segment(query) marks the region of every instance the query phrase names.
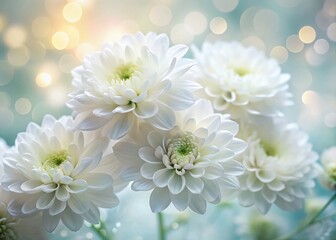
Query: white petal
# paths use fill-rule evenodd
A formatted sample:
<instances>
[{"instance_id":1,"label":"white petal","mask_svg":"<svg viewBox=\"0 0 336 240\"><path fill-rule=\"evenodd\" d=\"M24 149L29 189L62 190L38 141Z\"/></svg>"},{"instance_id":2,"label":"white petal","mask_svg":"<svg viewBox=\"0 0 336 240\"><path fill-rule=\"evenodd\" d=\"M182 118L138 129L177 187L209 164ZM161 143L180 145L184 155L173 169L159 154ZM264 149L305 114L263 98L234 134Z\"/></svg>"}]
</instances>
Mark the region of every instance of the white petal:
<instances>
[{"instance_id":1,"label":"white petal","mask_svg":"<svg viewBox=\"0 0 336 240\"><path fill-rule=\"evenodd\" d=\"M110 138L115 140L119 139L124 136L129 132L133 125L134 120L131 114L121 114L124 116L118 116L118 119L115 120L111 130L110 133ZM117 117L116 115L115 118Z\"/></svg>"},{"instance_id":2,"label":"white petal","mask_svg":"<svg viewBox=\"0 0 336 240\"><path fill-rule=\"evenodd\" d=\"M159 110L158 105L154 102L147 102L143 101L138 103L134 111L134 114L138 117L144 119L150 118L157 114L158 110Z\"/></svg>"},{"instance_id":3,"label":"white petal","mask_svg":"<svg viewBox=\"0 0 336 240\"><path fill-rule=\"evenodd\" d=\"M176 111L179 111L184 110L188 108L193 105L194 101L194 100L193 96L189 89L184 89L174 88L176 89L171 88L164 96L160 96L160 100L168 105L173 109Z\"/></svg>"},{"instance_id":4,"label":"white petal","mask_svg":"<svg viewBox=\"0 0 336 240\"><path fill-rule=\"evenodd\" d=\"M204 185L203 181L199 178L194 178L187 173L188 174L185 174L186 181L186 185L190 192L195 193L193 194L198 194L202 192Z\"/></svg>"},{"instance_id":5,"label":"white petal","mask_svg":"<svg viewBox=\"0 0 336 240\"><path fill-rule=\"evenodd\" d=\"M232 150L237 154L244 152L247 147L247 146L246 142L243 141L239 139L234 138L233 140L227 147Z\"/></svg>"},{"instance_id":6,"label":"white petal","mask_svg":"<svg viewBox=\"0 0 336 240\"><path fill-rule=\"evenodd\" d=\"M132 190L137 191L147 191L152 189L156 186L155 185L152 180L142 179L141 180L135 181L133 182L131 186Z\"/></svg>"},{"instance_id":7,"label":"white petal","mask_svg":"<svg viewBox=\"0 0 336 240\"><path fill-rule=\"evenodd\" d=\"M117 196L114 194L113 189L111 186L110 188L103 191L92 191L87 193L88 197L88 199L98 207L105 208L111 208L116 206L119 204L119 200Z\"/></svg>"},{"instance_id":8,"label":"white petal","mask_svg":"<svg viewBox=\"0 0 336 240\"><path fill-rule=\"evenodd\" d=\"M185 189L180 193L176 195L172 194L170 194L170 195L172 202L178 211L183 211L188 207L189 203L189 194L187 190Z\"/></svg>"},{"instance_id":9,"label":"white petal","mask_svg":"<svg viewBox=\"0 0 336 240\"><path fill-rule=\"evenodd\" d=\"M141 159L148 163L158 163L162 162L161 160L156 158L155 155L154 149L149 147L143 147L139 149L139 155Z\"/></svg>"},{"instance_id":10,"label":"white petal","mask_svg":"<svg viewBox=\"0 0 336 240\"><path fill-rule=\"evenodd\" d=\"M176 175L178 174L173 174L173 175L170 179L168 183L168 187L171 193L174 194L178 194L184 189L185 185L185 179L183 175L182 176Z\"/></svg>"},{"instance_id":11,"label":"white petal","mask_svg":"<svg viewBox=\"0 0 336 240\"><path fill-rule=\"evenodd\" d=\"M82 214L88 211L90 206L90 202L86 195L84 194L71 194L71 196L67 203L71 210L72 211L78 214Z\"/></svg>"},{"instance_id":12,"label":"white petal","mask_svg":"<svg viewBox=\"0 0 336 240\"><path fill-rule=\"evenodd\" d=\"M140 169L141 176L147 179L152 179L154 175L157 171L161 170L163 166L160 164L156 164L146 163L142 165Z\"/></svg>"},{"instance_id":13,"label":"white petal","mask_svg":"<svg viewBox=\"0 0 336 240\"><path fill-rule=\"evenodd\" d=\"M253 205L254 204L254 200L253 195L251 192L247 191L242 191L244 192L241 192L238 198L240 205L245 207L249 207Z\"/></svg>"},{"instance_id":14,"label":"white petal","mask_svg":"<svg viewBox=\"0 0 336 240\"><path fill-rule=\"evenodd\" d=\"M87 182L82 179L76 179L76 180L72 182L72 183L67 186L67 190L71 193L78 193L83 192L87 190L88 186Z\"/></svg>"},{"instance_id":15,"label":"white petal","mask_svg":"<svg viewBox=\"0 0 336 240\"><path fill-rule=\"evenodd\" d=\"M100 212L98 208L93 205L91 205L90 210L82 215L84 219L92 224L99 224L100 220Z\"/></svg>"},{"instance_id":16,"label":"white petal","mask_svg":"<svg viewBox=\"0 0 336 240\"><path fill-rule=\"evenodd\" d=\"M153 181L155 184L157 186L161 188L165 187L167 186L170 179L174 174L175 176L174 170L163 168L165 169L158 170L153 176Z\"/></svg>"},{"instance_id":17,"label":"white petal","mask_svg":"<svg viewBox=\"0 0 336 240\"><path fill-rule=\"evenodd\" d=\"M162 104L160 104L159 109L156 115L151 118L147 119L148 122L159 129L165 130L169 130L172 129L176 121L175 115L173 111L168 107L167 107Z\"/></svg>"},{"instance_id":18,"label":"white petal","mask_svg":"<svg viewBox=\"0 0 336 240\"><path fill-rule=\"evenodd\" d=\"M68 191L66 190L64 186L60 186L56 191L56 198L61 201L63 202L67 201L70 197L70 195Z\"/></svg>"},{"instance_id":19,"label":"white petal","mask_svg":"<svg viewBox=\"0 0 336 240\"><path fill-rule=\"evenodd\" d=\"M275 180L267 184L267 185L270 190L277 191L277 192L282 190L285 189L285 184L279 180L277 179L275 179Z\"/></svg>"},{"instance_id":20,"label":"white petal","mask_svg":"<svg viewBox=\"0 0 336 240\"><path fill-rule=\"evenodd\" d=\"M87 183L89 188L97 189L104 189L111 185L113 180L111 176L107 174L101 173L91 173L93 174L88 174L85 176L85 180Z\"/></svg>"},{"instance_id":21,"label":"white petal","mask_svg":"<svg viewBox=\"0 0 336 240\"><path fill-rule=\"evenodd\" d=\"M51 217L48 213L48 211L44 211L43 214L43 225L45 230L49 232L53 232L55 230L59 223L60 219L60 215L52 216Z\"/></svg>"},{"instance_id":22,"label":"white petal","mask_svg":"<svg viewBox=\"0 0 336 240\"><path fill-rule=\"evenodd\" d=\"M209 180L203 179L204 183L204 187L202 193L202 197L208 201L209 202L214 203L218 203L220 200L220 190L217 183L215 181L211 181Z\"/></svg>"},{"instance_id":23,"label":"white petal","mask_svg":"<svg viewBox=\"0 0 336 240\"><path fill-rule=\"evenodd\" d=\"M55 200L55 194L53 193L45 193L47 194L42 194L39 198L36 203L36 208L40 209L41 210L50 208L53 204Z\"/></svg>"},{"instance_id":24,"label":"white petal","mask_svg":"<svg viewBox=\"0 0 336 240\"><path fill-rule=\"evenodd\" d=\"M272 181L276 178L276 173L274 171L270 170L258 170L260 171L256 171L256 175L262 182L267 183L271 182Z\"/></svg>"},{"instance_id":25,"label":"white petal","mask_svg":"<svg viewBox=\"0 0 336 240\"><path fill-rule=\"evenodd\" d=\"M256 207L260 213L265 214L268 212L271 206L271 204L266 201L261 194L257 193L259 194L254 194L255 204Z\"/></svg>"},{"instance_id":26,"label":"white petal","mask_svg":"<svg viewBox=\"0 0 336 240\"><path fill-rule=\"evenodd\" d=\"M170 196L169 192L167 188L155 188L152 192L150 198L150 205L152 212L156 213L159 212L160 212L167 208L171 202Z\"/></svg>"},{"instance_id":27,"label":"white petal","mask_svg":"<svg viewBox=\"0 0 336 240\"><path fill-rule=\"evenodd\" d=\"M30 180L28 180L23 183L22 182L21 189L24 191L32 193L36 193L36 192L40 191L40 186L41 188L42 182L40 180L36 180L32 179Z\"/></svg>"},{"instance_id":28,"label":"white petal","mask_svg":"<svg viewBox=\"0 0 336 240\"><path fill-rule=\"evenodd\" d=\"M254 192L258 192L259 191L263 188L264 184L253 174L255 173L251 173L248 177L247 183L247 187L248 187L250 191Z\"/></svg>"},{"instance_id":29,"label":"white petal","mask_svg":"<svg viewBox=\"0 0 336 240\"><path fill-rule=\"evenodd\" d=\"M83 217L80 215L73 212L72 212L70 208L68 208L62 213L61 218L63 223L69 230L73 231L77 231L82 227L83 223Z\"/></svg>"},{"instance_id":30,"label":"white petal","mask_svg":"<svg viewBox=\"0 0 336 240\"><path fill-rule=\"evenodd\" d=\"M224 170L224 173L228 175L234 176L238 176L243 174L244 173L244 169L241 163L235 160L229 160L231 161L227 161L223 163L221 163L221 164Z\"/></svg>"},{"instance_id":31,"label":"white petal","mask_svg":"<svg viewBox=\"0 0 336 240\"><path fill-rule=\"evenodd\" d=\"M206 210L207 203L206 202L201 196L202 195L192 195L191 199L190 200L189 205L190 209L191 209L195 212L199 214L204 214Z\"/></svg>"},{"instance_id":32,"label":"white petal","mask_svg":"<svg viewBox=\"0 0 336 240\"><path fill-rule=\"evenodd\" d=\"M56 200L52 206L53 207L49 208L49 214L52 216L54 216L62 212L63 212L66 207L66 202L62 201L60 201Z\"/></svg>"}]
</instances>

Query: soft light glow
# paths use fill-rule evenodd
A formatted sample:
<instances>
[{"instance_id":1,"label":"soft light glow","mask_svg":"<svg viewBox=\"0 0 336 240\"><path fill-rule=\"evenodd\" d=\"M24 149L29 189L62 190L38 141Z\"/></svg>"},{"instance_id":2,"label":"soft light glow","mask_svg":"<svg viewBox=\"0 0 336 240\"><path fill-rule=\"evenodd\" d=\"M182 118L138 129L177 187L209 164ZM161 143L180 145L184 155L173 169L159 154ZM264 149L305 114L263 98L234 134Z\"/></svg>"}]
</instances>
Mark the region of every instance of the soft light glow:
<instances>
[{"instance_id":1,"label":"soft light glow","mask_svg":"<svg viewBox=\"0 0 336 240\"><path fill-rule=\"evenodd\" d=\"M331 128L335 128L336 126L336 113L332 112L331 112L327 114L326 115L324 119L324 122L327 127Z\"/></svg>"},{"instance_id":2,"label":"soft light glow","mask_svg":"<svg viewBox=\"0 0 336 240\"><path fill-rule=\"evenodd\" d=\"M288 52L286 48L282 46L277 46L272 49L270 54L272 58L278 59L276 60L280 63L285 63L288 58Z\"/></svg>"},{"instance_id":3,"label":"soft light glow","mask_svg":"<svg viewBox=\"0 0 336 240\"><path fill-rule=\"evenodd\" d=\"M326 54L329 50L329 44L327 40L323 39L319 39L315 41L314 45L314 49L316 53L321 55Z\"/></svg>"},{"instance_id":4,"label":"soft light glow","mask_svg":"<svg viewBox=\"0 0 336 240\"><path fill-rule=\"evenodd\" d=\"M213 3L215 7L219 10L223 12L230 12L234 10L237 6L239 2L239 0L213 0Z\"/></svg>"},{"instance_id":5,"label":"soft light glow","mask_svg":"<svg viewBox=\"0 0 336 240\"><path fill-rule=\"evenodd\" d=\"M327 35L330 40L335 41L336 41L336 22L335 22L331 24L330 24L327 29Z\"/></svg>"},{"instance_id":6,"label":"soft light glow","mask_svg":"<svg viewBox=\"0 0 336 240\"><path fill-rule=\"evenodd\" d=\"M307 90L309 91L305 91L302 96L302 102L306 105L310 105L316 103L318 99L319 98L317 93L311 90Z\"/></svg>"},{"instance_id":7,"label":"soft light glow","mask_svg":"<svg viewBox=\"0 0 336 240\"><path fill-rule=\"evenodd\" d=\"M315 39L316 37L316 33L313 27L309 26L305 26L301 28L299 32L299 37L302 42L308 44L308 43L312 43Z\"/></svg>"},{"instance_id":8,"label":"soft light glow","mask_svg":"<svg viewBox=\"0 0 336 240\"><path fill-rule=\"evenodd\" d=\"M7 58L10 63L14 66L16 66L18 67L26 65L30 57L30 54L28 48L24 46L21 46L21 47L10 49L7 54Z\"/></svg>"},{"instance_id":9,"label":"soft light glow","mask_svg":"<svg viewBox=\"0 0 336 240\"><path fill-rule=\"evenodd\" d=\"M220 17L216 17L212 19L210 23L210 30L215 34L223 34L227 29L227 23L225 19Z\"/></svg>"},{"instance_id":10,"label":"soft light glow","mask_svg":"<svg viewBox=\"0 0 336 240\"><path fill-rule=\"evenodd\" d=\"M21 46L25 43L26 39L26 32L24 28L20 26L12 26L8 28L4 35L4 42L8 47L12 48L16 48Z\"/></svg>"},{"instance_id":11,"label":"soft light glow","mask_svg":"<svg viewBox=\"0 0 336 240\"><path fill-rule=\"evenodd\" d=\"M33 35L37 38L44 38L50 35L51 33L52 28L52 24L49 18L45 17L39 17L35 19L34 19L32 23L32 31Z\"/></svg>"},{"instance_id":12,"label":"soft light glow","mask_svg":"<svg viewBox=\"0 0 336 240\"><path fill-rule=\"evenodd\" d=\"M66 4L63 9L63 16L65 20L71 23L73 23L79 21L82 16L82 8L80 4L75 2L71 2L67 4Z\"/></svg>"},{"instance_id":13,"label":"soft light glow","mask_svg":"<svg viewBox=\"0 0 336 240\"><path fill-rule=\"evenodd\" d=\"M81 43L76 49L75 53L78 60L79 59L81 62L84 59L85 55L86 55L93 52L94 51L94 47L90 44L88 43Z\"/></svg>"},{"instance_id":14,"label":"soft light glow","mask_svg":"<svg viewBox=\"0 0 336 240\"><path fill-rule=\"evenodd\" d=\"M48 98L48 101L50 105L60 107L58 106L63 106L65 101L66 101L67 95L67 93L65 89L64 88L60 86L57 86L50 89L47 94Z\"/></svg>"},{"instance_id":15,"label":"soft light glow","mask_svg":"<svg viewBox=\"0 0 336 240\"><path fill-rule=\"evenodd\" d=\"M36 78L36 83L39 87L44 88L48 87L52 82L52 78L50 74L45 72L41 72L43 73L39 73Z\"/></svg>"},{"instance_id":16,"label":"soft light glow","mask_svg":"<svg viewBox=\"0 0 336 240\"><path fill-rule=\"evenodd\" d=\"M165 26L169 24L172 18L172 14L171 10L167 6L161 5L156 5L150 10L149 17L150 21L155 25L161 27Z\"/></svg>"},{"instance_id":17,"label":"soft light glow","mask_svg":"<svg viewBox=\"0 0 336 240\"><path fill-rule=\"evenodd\" d=\"M65 49L68 46L69 42L69 37L67 33L63 32L57 32L53 35L52 39L52 43L55 48L59 50Z\"/></svg>"},{"instance_id":18,"label":"soft light glow","mask_svg":"<svg viewBox=\"0 0 336 240\"><path fill-rule=\"evenodd\" d=\"M19 98L15 103L15 109L19 114L24 115L28 114L31 110L32 104L31 106L31 102L26 98Z\"/></svg>"},{"instance_id":19,"label":"soft light glow","mask_svg":"<svg viewBox=\"0 0 336 240\"><path fill-rule=\"evenodd\" d=\"M182 43L187 44L191 43L193 40L193 35L189 32L189 28L186 25L182 24L176 24L172 29L170 33L170 37L173 43L176 44Z\"/></svg>"},{"instance_id":20,"label":"soft light glow","mask_svg":"<svg viewBox=\"0 0 336 240\"><path fill-rule=\"evenodd\" d=\"M205 30L207 26L207 18L200 12L191 12L187 14L184 20L184 22L187 27L192 34L197 35L202 34Z\"/></svg>"},{"instance_id":21,"label":"soft light glow","mask_svg":"<svg viewBox=\"0 0 336 240\"><path fill-rule=\"evenodd\" d=\"M302 51L304 47L304 44L302 43L297 35L292 35L288 37L286 41L286 46L288 50L294 53L298 53Z\"/></svg>"}]
</instances>

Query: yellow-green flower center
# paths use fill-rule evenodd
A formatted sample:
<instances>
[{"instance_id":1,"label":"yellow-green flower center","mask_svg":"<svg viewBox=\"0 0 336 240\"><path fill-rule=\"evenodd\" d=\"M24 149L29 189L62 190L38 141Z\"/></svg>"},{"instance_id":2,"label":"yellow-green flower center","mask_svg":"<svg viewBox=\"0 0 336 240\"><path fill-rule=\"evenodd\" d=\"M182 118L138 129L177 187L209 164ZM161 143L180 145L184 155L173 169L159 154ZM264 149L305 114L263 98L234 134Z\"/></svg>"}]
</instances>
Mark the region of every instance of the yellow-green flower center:
<instances>
[{"instance_id":1,"label":"yellow-green flower center","mask_svg":"<svg viewBox=\"0 0 336 240\"><path fill-rule=\"evenodd\" d=\"M269 156L273 157L276 156L277 156L277 152L275 147L269 144L262 142L261 144L264 150L266 155Z\"/></svg>"},{"instance_id":2,"label":"yellow-green flower center","mask_svg":"<svg viewBox=\"0 0 336 240\"><path fill-rule=\"evenodd\" d=\"M122 80L126 80L130 79L136 70L136 65L129 63L130 64L125 64L118 66L115 72L116 76L117 79Z\"/></svg>"},{"instance_id":3,"label":"yellow-green flower center","mask_svg":"<svg viewBox=\"0 0 336 240\"><path fill-rule=\"evenodd\" d=\"M67 160L68 156L68 152L65 150L61 150L56 152L55 152L48 155L46 159L45 159L43 163L43 167L48 168L55 168L59 166L65 161Z\"/></svg>"},{"instance_id":4,"label":"yellow-green flower center","mask_svg":"<svg viewBox=\"0 0 336 240\"><path fill-rule=\"evenodd\" d=\"M170 161L172 165L178 173L182 175L185 172L184 167L189 164L194 164L194 163L199 157L198 145L193 136L188 134L185 135L176 137L172 140L168 147L168 155L170 159Z\"/></svg>"},{"instance_id":5,"label":"yellow-green flower center","mask_svg":"<svg viewBox=\"0 0 336 240\"><path fill-rule=\"evenodd\" d=\"M250 72L248 69L242 67L238 67L234 69L235 73L239 75L241 77L245 76L246 75Z\"/></svg>"}]
</instances>

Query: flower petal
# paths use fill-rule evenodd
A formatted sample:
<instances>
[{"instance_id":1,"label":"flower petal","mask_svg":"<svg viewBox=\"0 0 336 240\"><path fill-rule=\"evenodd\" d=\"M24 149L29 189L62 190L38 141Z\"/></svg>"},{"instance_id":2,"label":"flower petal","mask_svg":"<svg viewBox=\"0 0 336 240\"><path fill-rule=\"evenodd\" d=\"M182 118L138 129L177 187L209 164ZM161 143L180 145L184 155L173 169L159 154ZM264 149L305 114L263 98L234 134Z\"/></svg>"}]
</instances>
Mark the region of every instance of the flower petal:
<instances>
[{"instance_id":1,"label":"flower petal","mask_svg":"<svg viewBox=\"0 0 336 240\"><path fill-rule=\"evenodd\" d=\"M150 205L152 212L156 213L159 212L160 212L167 208L171 202L170 196L168 188L155 188L152 192L150 198Z\"/></svg>"}]
</instances>

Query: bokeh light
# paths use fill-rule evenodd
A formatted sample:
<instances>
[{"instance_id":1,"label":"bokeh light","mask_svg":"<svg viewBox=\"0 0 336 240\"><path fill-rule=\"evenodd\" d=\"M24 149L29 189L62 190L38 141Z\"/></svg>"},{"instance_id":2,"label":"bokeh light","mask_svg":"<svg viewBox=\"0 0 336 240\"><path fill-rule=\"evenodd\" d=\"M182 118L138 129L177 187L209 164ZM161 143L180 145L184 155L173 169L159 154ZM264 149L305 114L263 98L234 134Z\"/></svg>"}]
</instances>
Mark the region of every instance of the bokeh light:
<instances>
[{"instance_id":1,"label":"bokeh light","mask_svg":"<svg viewBox=\"0 0 336 240\"><path fill-rule=\"evenodd\" d=\"M16 25L9 27L6 31L3 38L4 42L8 47L12 48L16 48L21 46L25 43L26 39L27 38L25 29L21 26Z\"/></svg>"},{"instance_id":2,"label":"bokeh light","mask_svg":"<svg viewBox=\"0 0 336 240\"><path fill-rule=\"evenodd\" d=\"M52 82L52 78L50 74L45 72L41 72L43 73L39 73L36 77L36 80L35 81L37 85L38 86L42 88L45 88L49 86Z\"/></svg>"},{"instance_id":3,"label":"bokeh light","mask_svg":"<svg viewBox=\"0 0 336 240\"><path fill-rule=\"evenodd\" d=\"M68 46L69 42L69 37L67 33L63 32L56 32L52 37L52 43L54 47L58 50L60 50L64 49Z\"/></svg>"},{"instance_id":4,"label":"bokeh light","mask_svg":"<svg viewBox=\"0 0 336 240\"><path fill-rule=\"evenodd\" d=\"M64 6L63 11L63 15L66 21L73 23L79 21L82 16L83 11L81 5L78 3L74 2L70 2Z\"/></svg>"},{"instance_id":5,"label":"bokeh light","mask_svg":"<svg viewBox=\"0 0 336 240\"><path fill-rule=\"evenodd\" d=\"M301 28L299 32L299 37L302 42L308 44L308 43L312 43L315 39L316 38L316 34L315 29L310 26L305 26Z\"/></svg>"},{"instance_id":6,"label":"bokeh light","mask_svg":"<svg viewBox=\"0 0 336 240\"><path fill-rule=\"evenodd\" d=\"M227 29L227 23L225 19L221 17L216 17L212 19L210 23L210 27L211 31L215 34L223 34Z\"/></svg>"}]
</instances>

